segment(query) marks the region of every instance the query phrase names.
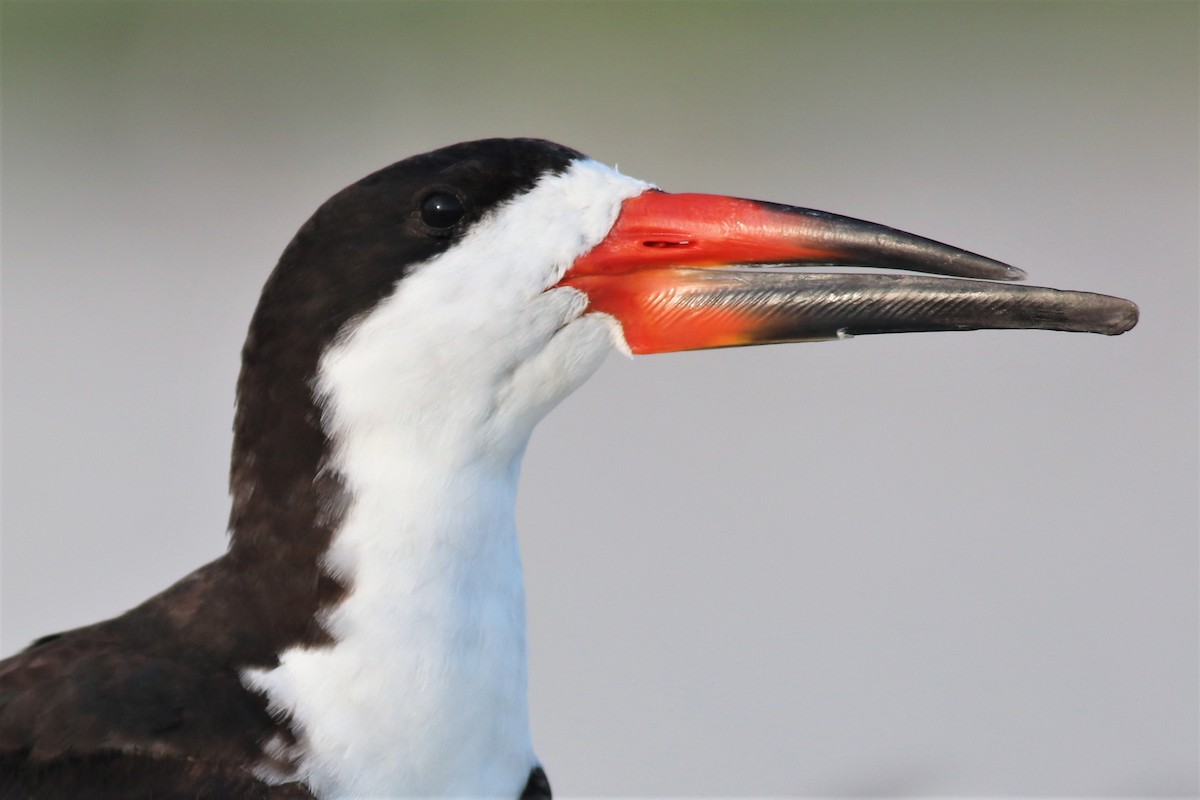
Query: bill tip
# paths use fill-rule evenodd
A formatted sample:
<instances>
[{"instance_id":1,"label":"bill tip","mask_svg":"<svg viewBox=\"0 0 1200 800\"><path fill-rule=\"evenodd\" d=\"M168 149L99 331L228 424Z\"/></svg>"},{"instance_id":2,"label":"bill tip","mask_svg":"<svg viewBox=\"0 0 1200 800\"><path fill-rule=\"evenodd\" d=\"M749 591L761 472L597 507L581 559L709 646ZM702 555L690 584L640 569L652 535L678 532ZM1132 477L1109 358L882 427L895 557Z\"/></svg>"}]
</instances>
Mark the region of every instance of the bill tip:
<instances>
[{"instance_id":1,"label":"bill tip","mask_svg":"<svg viewBox=\"0 0 1200 800\"><path fill-rule=\"evenodd\" d=\"M1024 280L1029 276L1025 270L1006 264L1000 264L1004 271L1004 279L1006 280L1019 281Z\"/></svg>"},{"instance_id":2,"label":"bill tip","mask_svg":"<svg viewBox=\"0 0 1200 800\"><path fill-rule=\"evenodd\" d=\"M1122 300L1121 304L1116 310L1113 316L1113 323L1110 331L1110 335L1120 335L1130 330L1137 325L1140 317L1140 311L1138 306L1131 301L1126 300Z\"/></svg>"}]
</instances>

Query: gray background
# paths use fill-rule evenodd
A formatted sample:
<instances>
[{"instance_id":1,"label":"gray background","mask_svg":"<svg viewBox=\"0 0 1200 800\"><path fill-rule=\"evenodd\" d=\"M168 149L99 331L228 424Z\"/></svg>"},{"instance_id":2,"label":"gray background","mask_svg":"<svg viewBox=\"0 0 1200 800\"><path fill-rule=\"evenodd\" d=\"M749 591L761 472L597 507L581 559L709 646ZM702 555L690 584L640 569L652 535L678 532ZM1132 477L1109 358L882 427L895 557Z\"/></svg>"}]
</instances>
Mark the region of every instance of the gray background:
<instances>
[{"instance_id":1,"label":"gray background","mask_svg":"<svg viewBox=\"0 0 1200 800\"><path fill-rule=\"evenodd\" d=\"M1130 296L1142 306L1140 327L1120 338L1032 332L923 335L614 360L539 428L527 458L519 512L529 583L535 740L559 794L1192 794L1198 792L1197 437L1197 3L400 4L4 3L3 10L3 653L40 634L116 614L223 550L231 408L240 343L261 283L290 235L328 194L383 164L453 141L495 135L536 135L562 141L670 190L707 191L796 203L885 222L1026 267L1033 282Z\"/></svg>"}]
</instances>

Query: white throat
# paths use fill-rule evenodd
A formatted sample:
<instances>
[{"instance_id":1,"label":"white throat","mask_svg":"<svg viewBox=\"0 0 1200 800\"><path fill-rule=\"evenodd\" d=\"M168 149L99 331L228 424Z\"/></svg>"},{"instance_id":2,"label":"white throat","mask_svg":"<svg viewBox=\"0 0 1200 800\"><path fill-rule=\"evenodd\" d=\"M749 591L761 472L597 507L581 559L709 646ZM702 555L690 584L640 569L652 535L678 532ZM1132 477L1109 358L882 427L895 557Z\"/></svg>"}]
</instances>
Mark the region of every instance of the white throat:
<instances>
[{"instance_id":1,"label":"white throat","mask_svg":"<svg viewBox=\"0 0 1200 800\"><path fill-rule=\"evenodd\" d=\"M324 620L334 645L286 650L275 669L246 671L245 684L266 694L273 711L288 713L297 728L296 774L267 777L305 780L319 797L397 797L443 795L517 798L535 764L527 710L524 588L514 517L520 461L535 422L595 371L612 348L624 346L618 323L603 314L584 314L586 299L575 290L552 287L572 261L600 241L611 226L622 202L648 186L586 160L540 183L483 219L457 245L411 271L387 300L352 324L321 359L316 390L324 401L326 430L336 447L329 464L345 485L350 500L324 565L346 582L350 593Z\"/></svg>"}]
</instances>

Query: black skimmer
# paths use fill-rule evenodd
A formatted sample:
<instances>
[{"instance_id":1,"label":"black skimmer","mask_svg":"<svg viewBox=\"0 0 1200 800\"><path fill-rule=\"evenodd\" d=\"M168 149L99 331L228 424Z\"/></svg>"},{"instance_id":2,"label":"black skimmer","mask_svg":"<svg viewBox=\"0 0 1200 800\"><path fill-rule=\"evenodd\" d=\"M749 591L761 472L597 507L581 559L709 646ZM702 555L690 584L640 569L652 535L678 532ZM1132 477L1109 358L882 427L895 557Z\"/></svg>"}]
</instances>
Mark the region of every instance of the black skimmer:
<instances>
[{"instance_id":1,"label":"black skimmer","mask_svg":"<svg viewBox=\"0 0 1200 800\"><path fill-rule=\"evenodd\" d=\"M1024 273L997 261L875 224L807 209L710 195L668 194L549 141L497 139L460 144L396 163L348 187L323 204L289 244L263 290L244 348L234 429L229 552L118 618L41 639L0 665L0 796L9 797L195 798L200 797L326 798L427 796L548 797L550 787L534 753L527 710L524 589L514 521L516 488L523 452L534 426L553 406L588 378L612 349L639 353L839 338L858 334L991 328L1033 328L1119 334L1136 324L1137 306L1116 297L1013 285ZM816 265L888 268L937 275L813 273L784 269Z\"/></svg>"}]
</instances>

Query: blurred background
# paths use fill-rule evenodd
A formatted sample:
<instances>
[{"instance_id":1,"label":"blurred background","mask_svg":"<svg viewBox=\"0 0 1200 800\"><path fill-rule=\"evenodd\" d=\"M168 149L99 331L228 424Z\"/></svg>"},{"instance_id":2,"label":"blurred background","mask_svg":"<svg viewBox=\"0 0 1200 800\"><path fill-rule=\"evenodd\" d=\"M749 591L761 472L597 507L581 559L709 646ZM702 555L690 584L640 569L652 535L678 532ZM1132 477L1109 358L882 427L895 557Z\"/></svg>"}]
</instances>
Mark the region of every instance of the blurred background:
<instances>
[{"instance_id":1,"label":"blurred background","mask_svg":"<svg viewBox=\"0 0 1200 800\"><path fill-rule=\"evenodd\" d=\"M1016 264L1037 284L1123 295L1140 303L1142 323L1122 338L1035 332L928 334L613 360L538 429L527 457L519 511L528 581L534 738L558 795L1195 795L1199 790L1197 226L1200 6L1192 2L280 3L4 2L2 7L3 331L2 654L11 654L39 635L118 614L224 550L225 479L240 344L260 286L290 236L327 195L383 165L457 140L526 134L558 140L669 190L722 193L799 204L883 222Z\"/></svg>"}]
</instances>

